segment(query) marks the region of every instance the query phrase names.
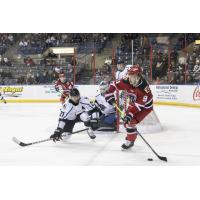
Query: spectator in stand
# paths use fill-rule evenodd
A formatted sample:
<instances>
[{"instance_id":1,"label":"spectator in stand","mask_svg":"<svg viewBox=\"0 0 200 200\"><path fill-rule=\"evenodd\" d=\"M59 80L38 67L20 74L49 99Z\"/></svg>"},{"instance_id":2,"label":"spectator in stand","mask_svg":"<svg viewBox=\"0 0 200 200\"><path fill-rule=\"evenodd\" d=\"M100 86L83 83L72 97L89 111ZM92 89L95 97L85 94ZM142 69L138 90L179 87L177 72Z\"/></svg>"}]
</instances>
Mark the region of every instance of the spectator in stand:
<instances>
[{"instance_id":1,"label":"spectator in stand","mask_svg":"<svg viewBox=\"0 0 200 200\"><path fill-rule=\"evenodd\" d=\"M63 68L60 66L56 66L54 69L55 72L59 74L62 73L64 73Z\"/></svg>"},{"instance_id":2,"label":"spectator in stand","mask_svg":"<svg viewBox=\"0 0 200 200\"><path fill-rule=\"evenodd\" d=\"M14 38L12 34L9 34L8 39L10 44L12 45L14 42Z\"/></svg>"},{"instance_id":3,"label":"spectator in stand","mask_svg":"<svg viewBox=\"0 0 200 200\"><path fill-rule=\"evenodd\" d=\"M44 84L48 83L49 78L49 74L48 71L44 71L41 76L41 83Z\"/></svg>"},{"instance_id":4,"label":"spectator in stand","mask_svg":"<svg viewBox=\"0 0 200 200\"><path fill-rule=\"evenodd\" d=\"M74 57L73 55L71 58L71 62L70 63L73 67L75 65L76 66L77 65L77 61Z\"/></svg>"},{"instance_id":5,"label":"spectator in stand","mask_svg":"<svg viewBox=\"0 0 200 200\"><path fill-rule=\"evenodd\" d=\"M200 63L198 59L196 62L196 65L194 66L193 73L191 78L195 83L199 83L198 82L200 79Z\"/></svg>"},{"instance_id":6,"label":"spectator in stand","mask_svg":"<svg viewBox=\"0 0 200 200\"><path fill-rule=\"evenodd\" d=\"M28 57L26 58L24 58L24 62L28 67L33 66L35 66L35 64L32 58Z\"/></svg>"},{"instance_id":7,"label":"spectator in stand","mask_svg":"<svg viewBox=\"0 0 200 200\"><path fill-rule=\"evenodd\" d=\"M25 79L24 76L21 76L17 78L17 84L24 84L25 83Z\"/></svg>"},{"instance_id":8,"label":"spectator in stand","mask_svg":"<svg viewBox=\"0 0 200 200\"><path fill-rule=\"evenodd\" d=\"M157 77L161 78L163 75L163 62L158 61L156 64L155 68L154 71L155 69L154 74L154 78Z\"/></svg>"},{"instance_id":9,"label":"spectator in stand","mask_svg":"<svg viewBox=\"0 0 200 200\"><path fill-rule=\"evenodd\" d=\"M9 61L7 57L4 57L3 60L3 65L8 66L12 66L12 64L10 60Z\"/></svg>"},{"instance_id":10,"label":"spectator in stand","mask_svg":"<svg viewBox=\"0 0 200 200\"><path fill-rule=\"evenodd\" d=\"M193 77L191 75L187 75L186 78L186 84L193 84L194 82Z\"/></svg>"},{"instance_id":11,"label":"spectator in stand","mask_svg":"<svg viewBox=\"0 0 200 200\"><path fill-rule=\"evenodd\" d=\"M196 62L196 65L195 65L193 70L194 74L199 73L200 73L200 61L198 59Z\"/></svg>"},{"instance_id":12,"label":"spectator in stand","mask_svg":"<svg viewBox=\"0 0 200 200\"><path fill-rule=\"evenodd\" d=\"M35 83L34 75L32 74L27 74L26 83L26 84L31 85Z\"/></svg>"},{"instance_id":13,"label":"spectator in stand","mask_svg":"<svg viewBox=\"0 0 200 200\"><path fill-rule=\"evenodd\" d=\"M35 83L37 84L41 84L41 76L39 72L37 72L35 78Z\"/></svg>"},{"instance_id":14,"label":"spectator in stand","mask_svg":"<svg viewBox=\"0 0 200 200\"><path fill-rule=\"evenodd\" d=\"M177 81L177 84L182 85L186 84L185 83L185 79L184 75L180 75L180 77Z\"/></svg>"},{"instance_id":15,"label":"spectator in stand","mask_svg":"<svg viewBox=\"0 0 200 200\"><path fill-rule=\"evenodd\" d=\"M162 82L159 77L156 77L156 81L155 79L154 84L158 85L162 83Z\"/></svg>"}]
</instances>

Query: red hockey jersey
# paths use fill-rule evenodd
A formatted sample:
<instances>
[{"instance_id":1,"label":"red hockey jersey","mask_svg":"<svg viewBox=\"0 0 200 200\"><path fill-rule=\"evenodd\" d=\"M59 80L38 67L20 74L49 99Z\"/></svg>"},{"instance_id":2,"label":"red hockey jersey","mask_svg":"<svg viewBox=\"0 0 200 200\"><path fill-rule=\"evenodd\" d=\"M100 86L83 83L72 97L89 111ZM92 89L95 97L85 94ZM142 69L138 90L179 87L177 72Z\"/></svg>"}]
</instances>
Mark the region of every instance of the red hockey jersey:
<instances>
[{"instance_id":1,"label":"red hockey jersey","mask_svg":"<svg viewBox=\"0 0 200 200\"><path fill-rule=\"evenodd\" d=\"M56 91L61 90L63 90L64 93L69 93L70 89L72 89L74 86L73 82L69 82L67 81L63 83L64 82L62 82L58 79L55 83L55 87Z\"/></svg>"},{"instance_id":2,"label":"red hockey jersey","mask_svg":"<svg viewBox=\"0 0 200 200\"><path fill-rule=\"evenodd\" d=\"M131 115L132 116L137 113L144 109L153 109L153 96L148 83L144 78L141 78L138 85L135 87L134 87L130 84L128 79L122 79L118 81L115 81L111 83L108 91L105 96L107 100L113 97L114 97L114 92L117 90L124 90L126 91L130 101L129 104L128 108L126 113Z\"/></svg>"}]
</instances>

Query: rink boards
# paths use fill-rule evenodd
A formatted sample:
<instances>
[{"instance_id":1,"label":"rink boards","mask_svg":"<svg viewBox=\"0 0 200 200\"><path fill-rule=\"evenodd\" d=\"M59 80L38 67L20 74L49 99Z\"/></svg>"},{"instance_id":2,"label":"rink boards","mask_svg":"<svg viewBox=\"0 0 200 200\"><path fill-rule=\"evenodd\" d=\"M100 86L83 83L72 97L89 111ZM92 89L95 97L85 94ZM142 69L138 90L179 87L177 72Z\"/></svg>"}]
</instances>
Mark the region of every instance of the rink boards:
<instances>
[{"instance_id":1,"label":"rink boards","mask_svg":"<svg viewBox=\"0 0 200 200\"><path fill-rule=\"evenodd\" d=\"M152 85L150 86L154 96L154 104L167 105L185 106L194 107L200 107L200 89L199 85ZM60 97L60 93L56 92L53 85L33 85L29 86L25 85L21 85L19 86L0 86L0 91L3 95L7 102L21 103L28 102L32 103L37 102L41 103L54 102L58 102ZM98 91L98 85L79 85L75 86L80 90L82 96L86 96L90 98L94 98Z\"/></svg>"}]
</instances>

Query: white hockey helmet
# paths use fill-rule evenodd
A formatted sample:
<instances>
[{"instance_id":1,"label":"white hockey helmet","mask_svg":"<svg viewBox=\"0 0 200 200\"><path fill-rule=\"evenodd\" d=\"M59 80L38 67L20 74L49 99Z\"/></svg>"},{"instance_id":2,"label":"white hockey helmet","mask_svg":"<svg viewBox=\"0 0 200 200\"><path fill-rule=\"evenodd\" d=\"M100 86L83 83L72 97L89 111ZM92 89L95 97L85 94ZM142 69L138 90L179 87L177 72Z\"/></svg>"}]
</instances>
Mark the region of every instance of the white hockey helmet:
<instances>
[{"instance_id":1,"label":"white hockey helmet","mask_svg":"<svg viewBox=\"0 0 200 200\"><path fill-rule=\"evenodd\" d=\"M108 86L109 87L107 82L105 81L101 81L99 85L100 93L103 94L108 90Z\"/></svg>"}]
</instances>

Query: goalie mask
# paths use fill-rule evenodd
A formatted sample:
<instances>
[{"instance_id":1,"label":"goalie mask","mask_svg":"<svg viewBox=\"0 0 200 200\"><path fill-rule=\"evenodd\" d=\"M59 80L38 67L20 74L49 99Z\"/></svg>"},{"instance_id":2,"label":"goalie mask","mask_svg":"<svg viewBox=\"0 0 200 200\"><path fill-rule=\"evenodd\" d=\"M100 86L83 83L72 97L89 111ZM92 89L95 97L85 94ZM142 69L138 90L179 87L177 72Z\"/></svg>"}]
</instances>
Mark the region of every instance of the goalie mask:
<instances>
[{"instance_id":1,"label":"goalie mask","mask_svg":"<svg viewBox=\"0 0 200 200\"><path fill-rule=\"evenodd\" d=\"M139 65L133 65L128 71L128 77L130 84L134 86L135 87L137 86L141 78L142 70Z\"/></svg>"},{"instance_id":2,"label":"goalie mask","mask_svg":"<svg viewBox=\"0 0 200 200\"><path fill-rule=\"evenodd\" d=\"M102 81L99 86L100 92L101 94L105 94L108 89L108 83L106 81Z\"/></svg>"}]
</instances>

